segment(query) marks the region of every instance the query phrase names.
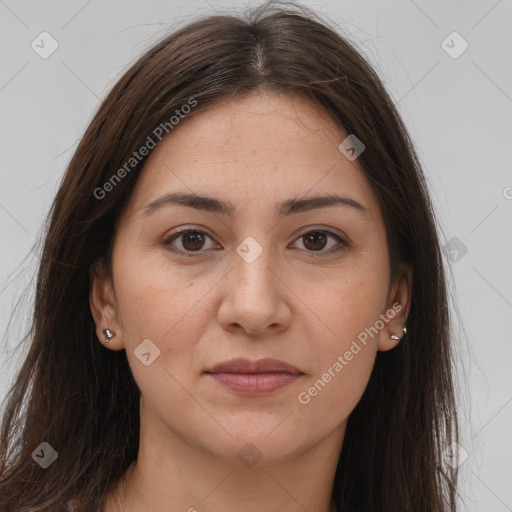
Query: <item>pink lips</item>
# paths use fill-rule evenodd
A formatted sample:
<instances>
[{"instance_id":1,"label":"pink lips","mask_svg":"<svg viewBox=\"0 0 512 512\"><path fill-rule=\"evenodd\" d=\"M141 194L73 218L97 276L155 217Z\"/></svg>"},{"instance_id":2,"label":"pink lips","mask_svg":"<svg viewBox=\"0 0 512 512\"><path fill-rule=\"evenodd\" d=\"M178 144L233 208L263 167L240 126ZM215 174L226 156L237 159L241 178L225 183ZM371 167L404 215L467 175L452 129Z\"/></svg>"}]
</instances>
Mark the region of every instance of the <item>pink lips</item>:
<instances>
[{"instance_id":1,"label":"pink lips","mask_svg":"<svg viewBox=\"0 0 512 512\"><path fill-rule=\"evenodd\" d=\"M236 359L218 364L205 373L210 376L223 386L237 393L246 395L259 396L271 393L295 381L303 375L297 368L285 362L274 359L267 358L255 361L251 361L246 359Z\"/></svg>"}]
</instances>

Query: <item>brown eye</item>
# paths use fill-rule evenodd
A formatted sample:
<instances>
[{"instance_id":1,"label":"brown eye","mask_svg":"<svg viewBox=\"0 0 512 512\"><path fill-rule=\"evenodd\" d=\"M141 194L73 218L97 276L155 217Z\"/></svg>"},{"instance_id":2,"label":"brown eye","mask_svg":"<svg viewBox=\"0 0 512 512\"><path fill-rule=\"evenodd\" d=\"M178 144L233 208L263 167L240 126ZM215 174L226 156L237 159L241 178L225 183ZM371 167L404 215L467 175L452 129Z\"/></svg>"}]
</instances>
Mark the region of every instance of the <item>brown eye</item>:
<instances>
[{"instance_id":1,"label":"brown eye","mask_svg":"<svg viewBox=\"0 0 512 512\"><path fill-rule=\"evenodd\" d=\"M187 250L196 251L201 249L204 244L205 238L203 233L196 231L192 231L181 235L182 237L182 243L183 247Z\"/></svg>"},{"instance_id":2,"label":"brown eye","mask_svg":"<svg viewBox=\"0 0 512 512\"><path fill-rule=\"evenodd\" d=\"M164 245L169 247L173 251L185 253L206 252L201 250L211 248L211 242L209 247L207 243L212 238L202 231L198 230L187 229L174 234L163 242Z\"/></svg>"},{"instance_id":3,"label":"brown eye","mask_svg":"<svg viewBox=\"0 0 512 512\"><path fill-rule=\"evenodd\" d=\"M336 234L325 230L313 230L315 231L310 231L300 236L298 240L302 240L302 244L307 251L309 252L332 253L347 247L349 244ZM329 239L333 240L338 243L329 243Z\"/></svg>"},{"instance_id":4,"label":"brown eye","mask_svg":"<svg viewBox=\"0 0 512 512\"><path fill-rule=\"evenodd\" d=\"M324 248L327 242L328 238L324 232L315 231L317 232L311 232L303 236L304 242L305 247L311 250L320 250Z\"/></svg>"},{"instance_id":5,"label":"brown eye","mask_svg":"<svg viewBox=\"0 0 512 512\"><path fill-rule=\"evenodd\" d=\"M168 249L186 256L200 255L213 247L213 239L203 231L194 229L184 229L168 237L163 243ZM350 244L334 233L324 230L312 230L300 236L297 240L302 241L303 249L310 253L331 254L347 248Z\"/></svg>"}]
</instances>

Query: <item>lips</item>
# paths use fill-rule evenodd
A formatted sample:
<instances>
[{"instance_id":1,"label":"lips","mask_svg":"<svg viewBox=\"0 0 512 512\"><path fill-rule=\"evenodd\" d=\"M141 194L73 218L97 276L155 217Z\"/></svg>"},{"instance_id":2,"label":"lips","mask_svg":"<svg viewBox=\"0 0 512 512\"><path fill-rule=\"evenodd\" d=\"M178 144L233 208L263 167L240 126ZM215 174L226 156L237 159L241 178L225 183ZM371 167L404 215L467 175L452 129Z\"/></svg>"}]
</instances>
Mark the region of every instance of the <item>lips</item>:
<instances>
[{"instance_id":1,"label":"lips","mask_svg":"<svg viewBox=\"0 0 512 512\"><path fill-rule=\"evenodd\" d=\"M296 367L280 360L269 358L262 359L255 361L251 361L247 359L239 358L217 364L211 369L206 372L207 373L217 374L222 373L243 373L247 374L266 373L274 373L303 374Z\"/></svg>"},{"instance_id":2,"label":"lips","mask_svg":"<svg viewBox=\"0 0 512 512\"><path fill-rule=\"evenodd\" d=\"M305 374L294 366L282 361L275 359L266 358L255 361L251 361L246 359L236 359L218 364L204 373L223 387L234 393L251 396L260 396L272 393L294 382Z\"/></svg>"}]
</instances>

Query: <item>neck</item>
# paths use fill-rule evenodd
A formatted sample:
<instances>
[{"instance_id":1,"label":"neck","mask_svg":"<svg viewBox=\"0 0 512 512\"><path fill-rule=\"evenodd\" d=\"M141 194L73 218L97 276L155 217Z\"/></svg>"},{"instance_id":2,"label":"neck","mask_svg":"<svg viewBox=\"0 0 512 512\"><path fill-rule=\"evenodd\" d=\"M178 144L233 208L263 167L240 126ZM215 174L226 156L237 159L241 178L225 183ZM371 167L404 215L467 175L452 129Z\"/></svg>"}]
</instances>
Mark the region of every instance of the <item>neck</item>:
<instances>
[{"instance_id":1,"label":"neck","mask_svg":"<svg viewBox=\"0 0 512 512\"><path fill-rule=\"evenodd\" d=\"M238 512L243 504L244 511L278 510L282 512L302 512L307 509L322 512L335 512L331 499L334 475L344 435L346 422L319 443L299 454L275 459L263 456L253 467L245 467L236 456L240 443L234 443L232 456L212 454L180 437L161 424L156 416L147 413L144 420L141 416L141 430L138 459L132 465L112 495L108 497L105 512L139 512L150 510L157 512L193 512L221 510L225 512Z\"/></svg>"}]
</instances>

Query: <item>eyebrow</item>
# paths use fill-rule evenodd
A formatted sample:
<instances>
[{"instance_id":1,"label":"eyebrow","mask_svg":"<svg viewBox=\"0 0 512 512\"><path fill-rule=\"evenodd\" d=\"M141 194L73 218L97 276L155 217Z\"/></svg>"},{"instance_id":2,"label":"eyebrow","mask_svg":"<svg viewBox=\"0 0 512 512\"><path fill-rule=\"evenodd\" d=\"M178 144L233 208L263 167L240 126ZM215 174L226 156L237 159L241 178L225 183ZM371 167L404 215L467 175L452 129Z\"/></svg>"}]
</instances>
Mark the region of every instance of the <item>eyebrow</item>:
<instances>
[{"instance_id":1,"label":"eyebrow","mask_svg":"<svg viewBox=\"0 0 512 512\"><path fill-rule=\"evenodd\" d=\"M147 204L144 208L143 216L147 216L151 215L165 206L174 205L181 205L197 209L203 211L227 216L233 219L235 211L235 207L232 203L211 197L185 193L168 193ZM304 211L336 205L340 205L351 208L356 211L366 216L368 213L368 209L356 200L348 197L336 194L328 194L306 198L296 198L285 200L277 205L277 211L279 215L285 216Z\"/></svg>"}]
</instances>

